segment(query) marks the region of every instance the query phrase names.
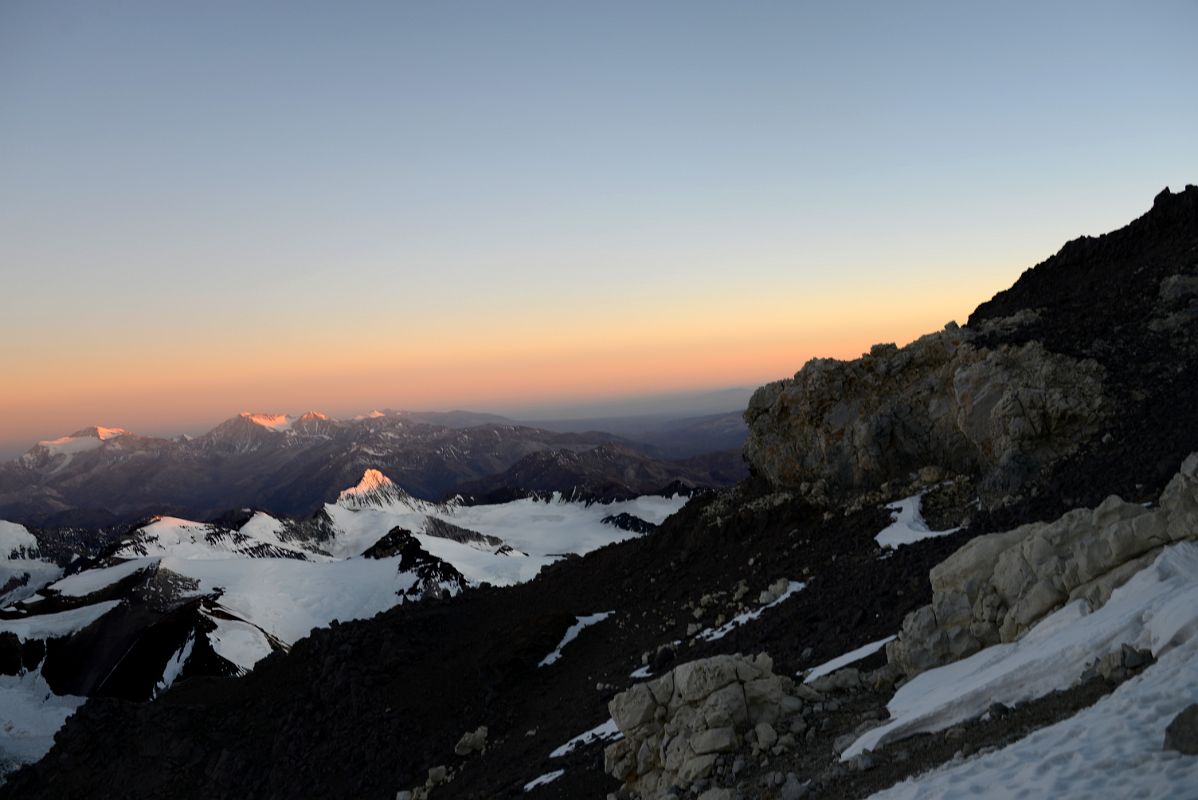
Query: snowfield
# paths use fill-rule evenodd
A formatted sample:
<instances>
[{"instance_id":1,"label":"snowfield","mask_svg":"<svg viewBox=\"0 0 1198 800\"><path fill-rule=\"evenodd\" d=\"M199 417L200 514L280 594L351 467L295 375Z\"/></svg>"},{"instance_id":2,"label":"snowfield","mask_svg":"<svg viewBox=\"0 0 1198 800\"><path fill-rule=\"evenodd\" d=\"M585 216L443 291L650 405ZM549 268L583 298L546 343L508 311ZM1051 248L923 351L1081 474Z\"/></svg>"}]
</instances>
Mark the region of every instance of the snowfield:
<instances>
[{"instance_id":1,"label":"snowfield","mask_svg":"<svg viewBox=\"0 0 1198 800\"><path fill-rule=\"evenodd\" d=\"M297 537L289 524L259 511L237 530L171 517L161 517L137 530L102 565L64 577L62 568L37 558L38 540L20 525L0 521L0 585L18 579L0 604L11 618L0 620L0 632L14 633L20 641L65 637L83 629L126 601L114 599L88 604L86 598L143 572L156 573L176 601L207 597L201 614L211 629L196 629L163 664L154 695L167 690L184 671L199 635L240 674L248 671L275 649L284 648L330 622L369 618L423 592L455 592L460 583L422 577L398 553L377 559L362 554L397 528L408 531L426 552L460 572L468 584L510 585L532 579L545 566L569 554L580 554L638 535L603 522L604 517L626 512L656 525L686 504L688 497L644 497L624 502L588 505L553 496L548 502L529 499L496 505L469 507L416 500L375 470L368 470L360 483L323 508L329 524L325 533ZM0 679L0 777L13 765L38 759L47 752L55 732L84 698L54 696L37 671ZM552 664L581 629L604 620L610 611L581 618L543 663ZM37 614L39 589L61 604L87 603L53 613ZM283 430L290 420L276 417L250 420L273 430ZM98 447L103 438L86 437Z\"/></svg>"},{"instance_id":2,"label":"snowfield","mask_svg":"<svg viewBox=\"0 0 1198 800\"><path fill-rule=\"evenodd\" d=\"M399 558L310 562L293 559L227 559L163 558L161 567L199 581L199 587L191 593L199 595L221 590L220 605L230 613L266 631L288 645L305 636L314 628L326 626L335 619L341 621L368 618L399 603L398 591L405 591L415 583L414 575L399 572Z\"/></svg>"},{"instance_id":3,"label":"snowfield","mask_svg":"<svg viewBox=\"0 0 1198 800\"><path fill-rule=\"evenodd\" d=\"M86 701L85 697L54 695L38 670L17 676L0 675L0 783L6 772L21 764L38 760L50 750L55 734L69 716Z\"/></svg>"},{"instance_id":4,"label":"snowfield","mask_svg":"<svg viewBox=\"0 0 1198 800\"><path fill-rule=\"evenodd\" d=\"M1093 798L1144 798L1148 800L1176 800L1198 796L1198 758L1161 749L1167 725L1179 711L1198 700L1198 639L1191 638L1163 654L1159 661L1123 684L1110 695L1072 717L1035 732L1001 750L947 766L873 795L876 800L930 800L934 798L989 798L993 800L1046 797L1056 800L1089 800Z\"/></svg>"},{"instance_id":5,"label":"snowfield","mask_svg":"<svg viewBox=\"0 0 1198 800\"><path fill-rule=\"evenodd\" d=\"M991 646L967 658L923 673L901 686L888 705L891 721L864 734L842 753L844 760L885 743L918 733L938 731L980 715L994 702L1012 705L1072 686L1090 662L1127 644L1148 649L1158 658L1193 641L1198 630L1198 544L1185 542L1167 547L1152 564L1113 592L1107 603L1092 613L1084 600L1073 601L1044 619L1015 642ZM1149 669L1159 675L1177 661L1172 659ZM1175 714L1184 707L1184 703L1173 708ZM1168 681L1181 680L1181 676L1171 676Z\"/></svg>"}]
</instances>

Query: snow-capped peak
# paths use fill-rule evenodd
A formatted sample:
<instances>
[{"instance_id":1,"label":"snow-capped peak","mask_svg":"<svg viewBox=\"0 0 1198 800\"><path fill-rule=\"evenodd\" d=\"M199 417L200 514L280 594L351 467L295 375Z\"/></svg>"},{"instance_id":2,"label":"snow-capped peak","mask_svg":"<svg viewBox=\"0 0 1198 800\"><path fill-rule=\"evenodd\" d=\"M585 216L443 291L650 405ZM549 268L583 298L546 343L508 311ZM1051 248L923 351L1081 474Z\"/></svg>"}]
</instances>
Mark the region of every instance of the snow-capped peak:
<instances>
[{"instance_id":1,"label":"snow-capped peak","mask_svg":"<svg viewBox=\"0 0 1198 800\"><path fill-rule=\"evenodd\" d=\"M241 412L240 417L264 428L278 432L282 432L288 430L294 420L291 416L283 414L274 414L247 412Z\"/></svg>"},{"instance_id":2,"label":"snow-capped peak","mask_svg":"<svg viewBox=\"0 0 1198 800\"><path fill-rule=\"evenodd\" d=\"M369 468L364 473L362 478L356 486L339 492L338 504L344 507L354 509L370 507L383 508L395 505L401 505L414 509L425 504L416 500L377 469Z\"/></svg>"},{"instance_id":3,"label":"snow-capped peak","mask_svg":"<svg viewBox=\"0 0 1198 800\"><path fill-rule=\"evenodd\" d=\"M329 421L330 417L323 413L318 411L308 411L301 416L297 421L301 422L316 421Z\"/></svg>"},{"instance_id":4,"label":"snow-capped peak","mask_svg":"<svg viewBox=\"0 0 1198 800\"><path fill-rule=\"evenodd\" d=\"M353 493L361 493L374 490L383 487L393 487L394 483L379 470L372 468L368 468L364 473L362 478L356 486L343 492L342 495Z\"/></svg>"},{"instance_id":5,"label":"snow-capped peak","mask_svg":"<svg viewBox=\"0 0 1198 800\"><path fill-rule=\"evenodd\" d=\"M78 440L85 439L96 440L90 446L98 446L98 442L107 441L128 434L126 430L118 428L111 428L100 426L94 426L81 430L69 435L50 440L39 441L37 445L51 449L57 449L65 447L73 450L70 446ZM87 449L87 445L78 449Z\"/></svg>"}]
</instances>

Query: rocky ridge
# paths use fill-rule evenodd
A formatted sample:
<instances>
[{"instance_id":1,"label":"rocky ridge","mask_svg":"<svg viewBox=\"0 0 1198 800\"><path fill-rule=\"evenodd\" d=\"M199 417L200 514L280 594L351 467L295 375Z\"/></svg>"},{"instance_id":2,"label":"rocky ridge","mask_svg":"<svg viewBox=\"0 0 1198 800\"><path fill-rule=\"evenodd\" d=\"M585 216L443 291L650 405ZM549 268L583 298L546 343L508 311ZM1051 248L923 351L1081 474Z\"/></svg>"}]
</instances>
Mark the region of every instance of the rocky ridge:
<instances>
[{"instance_id":1,"label":"rocky ridge","mask_svg":"<svg viewBox=\"0 0 1198 800\"><path fill-rule=\"evenodd\" d=\"M876 489L893 477L929 468L976 477L984 503L996 504L1076 450L1082 442L1099 431L1112 406L1104 391L1104 369L1094 360L1079 360L1049 351L1039 342L990 348L979 343L994 327L1019 325L1023 320L1016 317L990 321L979 332L951 324L902 348L879 344L857 361L812 360L793 379L765 385L754 394L745 415L750 431L744 454L755 471L776 486L795 488L807 494L840 494Z\"/></svg>"}]
</instances>

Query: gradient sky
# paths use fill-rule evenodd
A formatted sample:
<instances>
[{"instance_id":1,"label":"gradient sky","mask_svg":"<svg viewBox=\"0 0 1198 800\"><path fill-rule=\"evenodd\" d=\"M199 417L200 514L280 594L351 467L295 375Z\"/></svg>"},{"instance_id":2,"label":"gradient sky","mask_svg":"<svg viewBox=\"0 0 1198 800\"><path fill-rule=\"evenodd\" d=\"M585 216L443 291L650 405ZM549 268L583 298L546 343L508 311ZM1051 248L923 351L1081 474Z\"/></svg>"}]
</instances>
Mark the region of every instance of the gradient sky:
<instances>
[{"instance_id":1,"label":"gradient sky","mask_svg":"<svg viewBox=\"0 0 1198 800\"><path fill-rule=\"evenodd\" d=\"M810 356L854 357L876 341L903 342L967 313L1072 237L1109 231L1145 211L1160 188L1198 182L1198 2L965 3L445 2L411 3L0 1L0 448L17 448L94 423L156 433L201 429L242 409L357 413L374 407L514 410L642 394L757 383L791 374Z\"/></svg>"}]
</instances>

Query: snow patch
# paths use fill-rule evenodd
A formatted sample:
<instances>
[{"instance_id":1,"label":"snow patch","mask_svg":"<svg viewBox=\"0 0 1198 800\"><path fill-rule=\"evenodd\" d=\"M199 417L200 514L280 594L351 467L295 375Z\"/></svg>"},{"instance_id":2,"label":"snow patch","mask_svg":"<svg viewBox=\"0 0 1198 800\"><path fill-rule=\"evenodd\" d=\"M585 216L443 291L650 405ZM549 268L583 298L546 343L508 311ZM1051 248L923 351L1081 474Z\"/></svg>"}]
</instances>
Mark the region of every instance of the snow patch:
<instances>
[{"instance_id":1,"label":"snow patch","mask_svg":"<svg viewBox=\"0 0 1198 800\"><path fill-rule=\"evenodd\" d=\"M896 639L897 635L892 635L883 639L868 644L830 660L810 670L803 679L803 683L808 683L820 677L831 673L874 654L891 641Z\"/></svg>"},{"instance_id":2,"label":"snow patch","mask_svg":"<svg viewBox=\"0 0 1198 800\"><path fill-rule=\"evenodd\" d=\"M573 738L550 753L550 758L558 758L563 757L579 747L586 746L596 741L616 741L624 737L614 720L610 719L600 725Z\"/></svg>"},{"instance_id":3,"label":"snow patch","mask_svg":"<svg viewBox=\"0 0 1198 800\"><path fill-rule=\"evenodd\" d=\"M728 622L718 628L708 628L698 633L697 637L709 642L721 639L733 630L743 625L760 618L763 612L780 604L797 592L806 587L804 582L790 581L785 591L774 601L751 611L745 612L734 617Z\"/></svg>"},{"instance_id":4,"label":"snow patch","mask_svg":"<svg viewBox=\"0 0 1198 800\"><path fill-rule=\"evenodd\" d=\"M524 792L529 792L536 788L550 783L561 777L565 771L564 769L559 769L542 775L531 781L524 786Z\"/></svg>"},{"instance_id":5,"label":"snow patch","mask_svg":"<svg viewBox=\"0 0 1198 800\"><path fill-rule=\"evenodd\" d=\"M882 548L894 548L927 539L945 536L957 532L961 528L954 528L942 531L931 531L921 514L922 493L894 502L885 507L892 512L892 523L875 536L875 540Z\"/></svg>"},{"instance_id":6,"label":"snow patch","mask_svg":"<svg viewBox=\"0 0 1198 800\"><path fill-rule=\"evenodd\" d=\"M194 634L189 635L184 644L167 663L162 676L155 686L154 695L156 696L170 687L181 672L190 656L194 647L195 639Z\"/></svg>"},{"instance_id":7,"label":"snow patch","mask_svg":"<svg viewBox=\"0 0 1198 800\"><path fill-rule=\"evenodd\" d=\"M542 667L555 663L561 658L563 648L572 641L577 638L581 631L588 627L599 623L611 616L615 612L607 611L575 618L576 622L568 628L561 641L553 652L549 653L537 666Z\"/></svg>"}]
</instances>

